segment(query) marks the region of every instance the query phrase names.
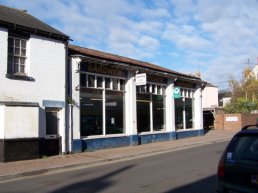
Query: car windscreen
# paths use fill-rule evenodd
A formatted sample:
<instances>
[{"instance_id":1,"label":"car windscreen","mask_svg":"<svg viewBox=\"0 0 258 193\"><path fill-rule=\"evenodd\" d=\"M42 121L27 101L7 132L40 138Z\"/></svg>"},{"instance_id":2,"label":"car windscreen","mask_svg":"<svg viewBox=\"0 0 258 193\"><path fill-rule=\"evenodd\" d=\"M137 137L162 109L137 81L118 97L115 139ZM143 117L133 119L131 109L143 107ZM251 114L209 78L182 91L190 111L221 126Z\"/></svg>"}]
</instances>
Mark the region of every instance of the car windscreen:
<instances>
[{"instance_id":1,"label":"car windscreen","mask_svg":"<svg viewBox=\"0 0 258 193\"><path fill-rule=\"evenodd\" d=\"M226 158L227 160L246 161L253 161L258 162L258 135L246 135L242 136L239 136L234 142L227 153Z\"/></svg>"}]
</instances>

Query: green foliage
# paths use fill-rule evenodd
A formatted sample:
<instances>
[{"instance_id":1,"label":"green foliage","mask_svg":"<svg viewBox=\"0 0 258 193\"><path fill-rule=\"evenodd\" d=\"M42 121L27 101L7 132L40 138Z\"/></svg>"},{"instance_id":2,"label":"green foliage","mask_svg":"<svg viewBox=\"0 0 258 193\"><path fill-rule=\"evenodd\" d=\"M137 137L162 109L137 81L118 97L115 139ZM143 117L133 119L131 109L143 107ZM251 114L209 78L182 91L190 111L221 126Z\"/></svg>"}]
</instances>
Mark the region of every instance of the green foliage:
<instances>
[{"instance_id":1,"label":"green foliage","mask_svg":"<svg viewBox=\"0 0 258 193\"><path fill-rule=\"evenodd\" d=\"M230 102L224 107L225 112L228 113L249 113L254 110L258 109L258 101L256 100L251 100L247 98L235 97L233 98L232 98Z\"/></svg>"}]
</instances>

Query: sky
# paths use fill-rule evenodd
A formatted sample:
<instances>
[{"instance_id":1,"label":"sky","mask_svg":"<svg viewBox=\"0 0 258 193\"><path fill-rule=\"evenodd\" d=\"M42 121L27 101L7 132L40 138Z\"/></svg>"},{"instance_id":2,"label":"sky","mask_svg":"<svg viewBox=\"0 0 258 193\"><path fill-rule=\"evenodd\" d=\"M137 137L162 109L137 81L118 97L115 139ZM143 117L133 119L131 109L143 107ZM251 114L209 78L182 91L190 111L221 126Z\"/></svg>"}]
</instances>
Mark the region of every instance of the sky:
<instances>
[{"instance_id":1,"label":"sky","mask_svg":"<svg viewBox=\"0 0 258 193\"><path fill-rule=\"evenodd\" d=\"M71 44L103 51L148 62L186 74L194 74L199 71L202 79L218 86L220 90L228 88L228 80L232 79L239 80L242 78L242 72L244 68L248 66L252 68L257 63L258 53L258 0L140 0L0 0L0 4L19 9L27 10L30 14L68 35L72 39Z\"/></svg>"}]
</instances>

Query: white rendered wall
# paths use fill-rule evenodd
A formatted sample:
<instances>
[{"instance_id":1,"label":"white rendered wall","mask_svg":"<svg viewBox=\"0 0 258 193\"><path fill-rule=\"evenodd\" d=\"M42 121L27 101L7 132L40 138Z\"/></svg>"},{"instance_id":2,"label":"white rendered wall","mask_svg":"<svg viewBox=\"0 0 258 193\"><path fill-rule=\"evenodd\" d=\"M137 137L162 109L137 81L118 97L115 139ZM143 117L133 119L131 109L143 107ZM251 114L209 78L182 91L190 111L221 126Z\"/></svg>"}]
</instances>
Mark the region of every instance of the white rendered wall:
<instances>
[{"instance_id":1,"label":"white rendered wall","mask_svg":"<svg viewBox=\"0 0 258 193\"><path fill-rule=\"evenodd\" d=\"M34 35L31 35L29 40L27 41L26 50L27 55L26 64L26 71L28 72L28 76L36 80L34 81L14 80L6 77L7 69L8 33L6 29L0 28L0 63L1 61L0 70L0 101L7 102L20 102L39 103L39 112L37 112L37 124L32 123L37 131L37 132L29 130L21 133L18 131L9 130L10 128L14 128L12 124L16 124L18 123L22 125L22 122L11 118L12 113L7 110L8 112L5 116L8 121L5 125L4 131L5 133L5 137L11 138L30 137L45 137L45 114L42 100L59 101L65 102L65 76L66 54L66 50L65 43L58 41ZM64 122L65 114L64 108L60 111L59 134L63 137L65 121ZM20 126L15 128L20 129Z\"/></svg>"},{"instance_id":2,"label":"white rendered wall","mask_svg":"<svg viewBox=\"0 0 258 193\"><path fill-rule=\"evenodd\" d=\"M10 106L6 106L5 109L5 130L4 137L5 139L20 138L36 138L39 136L38 127L38 122L39 116L38 118L39 113L38 112L38 107L24 107Z\"/></svg>"},{"instance_id":3,"label":"white rendered wall","mask_svg":"<svg viewBox=\"0 0 258 193\"><path fill-rule=\"evenodd\" d=\"M0 30L0 52L1 56L0 75L0 101L8 101L37 102L41 105L43 100L53 100L64 101L65 99L65 44L52 40L48 39L43 39L37 36L31 36L27 44L27 54L28 58L27 60L29 76L35 79L35 81L29 81L15 80L6 78L7 70L7 33Z\"/></svg>"},{"instance_id":4,"label":"white rendered wall","mask_svg":"<svg viewBox=\"0 0 258 193\"><path fill-rule=\"evenodd\" d=\"M5 120L5 116L4 112L5 106L0 104L0 139L4 139L4 128Z\"/></svg>"},{"instance_id":5,"label":"white rendered wall","mask_svg":"<svg viewBox=\"0 0 258 193\"><path fill-rule=\"evenodd\" d=\"M194 96L194 125L195 129L203 129L203 119L202 102L202 90L201 88L197 88L195 91Z\"/></svg>"},{"instance_id":6,"label":"white rendered wall","mask_svg":"<svg viewBox=\"0 0 258 193\"><path fill-rule=\"evenodd\" d=\"M216 87L211 87L207 86L207 88L206 86L202 92L202 104L203 108L219 107L218 106L218 88Z\"/></svg>"}]
</instances>

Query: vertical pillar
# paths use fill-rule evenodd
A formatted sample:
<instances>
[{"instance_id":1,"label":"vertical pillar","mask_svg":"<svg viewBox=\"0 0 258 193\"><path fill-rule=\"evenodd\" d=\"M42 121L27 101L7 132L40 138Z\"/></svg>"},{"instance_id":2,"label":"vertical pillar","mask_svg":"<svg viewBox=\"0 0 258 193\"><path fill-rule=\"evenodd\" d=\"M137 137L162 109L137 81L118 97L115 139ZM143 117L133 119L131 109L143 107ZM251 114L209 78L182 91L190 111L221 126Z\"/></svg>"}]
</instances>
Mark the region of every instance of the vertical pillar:
<instances>
[{"instance_id":1,"label":"vertical pillar","mask_svg":"<svg viewBox=\"0 0 258 193\"><path fill-rule=\"evenodd\" d=\"M195 125L195 129L199 130L199 135L203 135L204 131L203 130L203 119L202 102L202 90L200 86L195 90L194 97L194 115Z\"/></svg>"},{"instance_id":2,"label":"vertical pillar","mask_svg":"<svg viewBox=\"0 0 258 193\"><path fill-rule=\"evenodd\" d=\"M129 135L130 139L130 145L138 145L137 125L137 117L136 98L136 93L135 76L135 72L133 71L129 71L128 74L128 79L125 86L126 93L125 94L125 110L126 124L125 129L126 127L126 134Z\"/></svg>"},{"instance_id":3,"label":"vertical pillar","mask_svg":"<svg viewBox=\"0 0 258 193\"><path fill-rule=\"evenodd\" d=\"M81 60L79 57L72 57L70 61L71 61L71 71L70 90L71 88L70 100L73 102L70 114L70 132L69 141L72 141L70 149L71 152L81 152L82 150L82 145L80 133L80 92L79 88L80 84L80 75L78 71L80 67L79 67Z\"/></svg>"},{"instance_id":4,"label":"vertical pillar","mask_svg":"<svg viewBox=\"0 0 258 193\"><path fill-rule=\"evenodd\" d=\"M165 109L166 113L166 130L171 133L171 140L175 139L176 138L175 129L175 114L174 101L173 94L174 84L173 80L169 79L168 82L167 87L165 92L166 96L166 105Z\"/></svg>"}]
</instances>

